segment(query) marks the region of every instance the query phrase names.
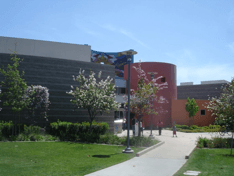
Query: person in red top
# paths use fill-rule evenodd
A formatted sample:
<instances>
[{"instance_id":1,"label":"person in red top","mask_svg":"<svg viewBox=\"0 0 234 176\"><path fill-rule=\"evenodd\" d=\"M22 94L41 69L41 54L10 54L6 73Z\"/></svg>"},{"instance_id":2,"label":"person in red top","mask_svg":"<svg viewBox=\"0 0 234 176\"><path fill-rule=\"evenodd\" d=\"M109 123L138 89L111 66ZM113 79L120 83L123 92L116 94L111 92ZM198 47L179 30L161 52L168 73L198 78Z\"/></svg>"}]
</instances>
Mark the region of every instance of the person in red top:
<instances>
[{"instance_id":1,"label":"person in red top","mask_svg":"<svg viewBox=\"0 0 234 176\"><path fill-rule=\"evenodd\" d=\"M157 125L159 128L159 135L161 135L161 131L163 126L163 121L162 123L159 119L159 123L158 121Z\"/></svg>"}]
</instances>

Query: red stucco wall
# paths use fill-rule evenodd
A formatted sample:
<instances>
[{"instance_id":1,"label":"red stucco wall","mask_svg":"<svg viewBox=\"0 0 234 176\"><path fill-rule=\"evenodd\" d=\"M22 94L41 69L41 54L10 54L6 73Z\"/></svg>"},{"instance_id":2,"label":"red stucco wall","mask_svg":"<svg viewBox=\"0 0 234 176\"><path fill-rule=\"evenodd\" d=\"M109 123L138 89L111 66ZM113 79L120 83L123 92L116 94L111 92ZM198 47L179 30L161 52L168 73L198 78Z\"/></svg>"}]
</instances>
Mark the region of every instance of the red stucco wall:
<instances>
[{"instance_id":1,"label":"red stucco wall","mask_svg":"<svg viewBox=\"0 0 234 176\"><path fill-rule=\"evenodd\" d=\"M172 116L172 122L176 121L175 122L176 124L185 125L192 125L192 124L200 126L207 126L214 123L215 117L210 115L213 113L210 110L209 112L207 108L203 107L208 105L205 103L209 103L209 100L195 100L199 108L199 110L193 118L189 118L188 112L185 109L185 103L188 101L186 100L172 100L172 112L171 110ZM206 115L201 115L200 111L205 109L206 113Z\"/></svg>"},{"instance_id":2,"label":"red stucco wall","mask_svg":"<svg viewBox=\"0 0 234 176\"><path fill-rule=\"evenodd\" d=\"M159 73L155 75L155 79L156 78L160 76L164 76L166 79L167 84L168 82L168 87L158 91L156 95L159 97L162 96L168 101L168 103L160 104L155 102L153 103L155 107L159 107L161 106L163 110L167 110L169 112L165 113L160 113L157 115L153 115L153 127L156 127L159 120L163 121L164 125L164 127L167 126L171 126L172 121L171 120L171 108L172 100L177 99L177 91L176 70L176 66L172 64L167 63L155 62L143 62L142 64L141 62L141 67L145 72L147 75L148 80L151 80L150 74L147 74L149 72L155 72ZM135 63L131 64L131 80L130 78L131 89L135 89L136 91L138 80L138 74L134 68L133 67L133 66L138 67L138 63ZM145 127L149 127L150 125L150 115L146 115L145 117L144 115L144 121ZM124 79L128 81L128 65L124 65ZM160 79L155 83L162 84Z\"/></svg>"}]
</instances>

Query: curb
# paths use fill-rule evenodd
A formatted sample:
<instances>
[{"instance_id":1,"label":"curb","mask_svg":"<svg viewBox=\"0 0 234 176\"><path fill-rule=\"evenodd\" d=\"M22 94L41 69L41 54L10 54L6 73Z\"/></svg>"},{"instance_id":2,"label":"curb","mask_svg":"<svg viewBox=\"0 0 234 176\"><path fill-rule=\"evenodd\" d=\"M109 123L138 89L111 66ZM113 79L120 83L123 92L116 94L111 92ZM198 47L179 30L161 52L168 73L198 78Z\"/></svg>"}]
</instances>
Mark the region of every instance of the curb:
<instances>
[{"instance_id":1,"label":"curb","mask_svg":"<svg viewBox=\"0 0 234 176\"><path fill-rule=\"evenodd\" d=\"M186 156L185 154L185 159L189 159L191 155L196 148L196 145Z\"/></svg>"},{"instance_id":2,"label":"curb","mask_svg":"<svg viewBox=\"0 0 234 176\"><path fill-rule=\"evenodd\" d=\"M157 147L158 147L165 143L165 141L161 142L159 142L159 143L152 146L141 151L136 154L136 157L139 157L144 154L152 150Z\"/></svg>"}]
</instances>

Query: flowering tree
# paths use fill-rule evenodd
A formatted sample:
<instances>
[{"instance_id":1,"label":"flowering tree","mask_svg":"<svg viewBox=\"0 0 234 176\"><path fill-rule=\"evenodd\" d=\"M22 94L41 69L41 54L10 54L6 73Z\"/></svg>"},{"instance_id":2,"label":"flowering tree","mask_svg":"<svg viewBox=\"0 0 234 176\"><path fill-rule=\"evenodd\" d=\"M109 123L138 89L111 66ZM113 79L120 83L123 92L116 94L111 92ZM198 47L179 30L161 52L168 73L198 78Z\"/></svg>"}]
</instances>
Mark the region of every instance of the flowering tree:
<instances>
[{"instance_id":1,"label":"flowering tree","mask_svg":"<svg viewBox=\"0 0 234 176\"><path fill-rule=\"evenodd\" d=\"M28 86L27 91L26 89L25 97L31 99L31 101L27 106L27 112L29 116L33 123L36 123L36 118L38 118L42 117L46 119L47 122L48 120L47 111L49 110L48 108L50 103L49 98L49 93L47 87L43 87L40 85L34 86L30 85L32 86Z\"/></svg>"},{"instance_id":2,"label":"flowering tree","mask_svg":"<svg viewBox=\"0 0 234 176\"><path fill-rule=\"evenodd\" d=\"M187 99L187 103L185 105L185 109L188 113L189 111L189 118L193 119L191 117L195 116L199 109L199 107L198 107L196 102L194 98L193 97L190 101L189 96ZM192 124L190 123L189 123L190 125Z\"/></svg>"},{"instance_id":3,"label":"flowering tree","mask_svg":"<svg viewBox=\"0 0 234 176\"><path fill-rule=\"evenodd\" d=\"M117 110L120 106L120 104L115 101L115 96L114 89L115 91L115 86L112 82L113 78L111 80L109 75L105 81L101 80L101 81L97 83L95 77L94 78L95 73L91 71L90 72L89 78L84 77L84 71L80 70L79 75L75 78L74 74L73 76L73 80L78 82L79 83L79 87L75 87L75 90L73 86L70 87L74 90L70 90L70 92L66 92L66 93L71 95L75 98L70 100L72 104L73 104L79 108L86 109L87 109L89 114L90 120L90 131L91 129L92 123L95 118L97 114L101 114L105 112L108 112L112 110ZM101 76L101 72L99 72L98 77L99 79Z\"/></svg>"},{"instance_id":4,"label":"flowering tree","mask_svg":"<svg viewBox=\"0 0 234 176\"><path fill-rule=\"evenodd\" d=\"M208 108L208 111L212 111L212 116L215 116L215 123L220 125L224 125L231 130L234 131L234 77L231 82L232 83L228 83L224 88L223 87L222 85L223 91L223 92L219 98L216 98L212 97L212 99L207 106L204 107ZM209 99L210 101L210 96Z\"/></svg>"},{"instance_id":5,"label":"flowering tree","mask_svg":"<svg viewBox=\"0 0 234 176\"><path fill-rule=\"evenodd\" d=\"M166 99L161 96L158 98L155 94L160 90L164 88L167 88L167 82L166 82L162 84L158 84L155 82L159 79L163 77L164 76L158 76L160 77L154 79L151 81L149 81L144 70L141 69L141 63L139 63L137 68L134 66L133 68L137 71L138 75L138 83L137 90L135 90L131 89L130 98L130 111L136 114L139 121L142 120L143 115L153 114L157 115L159 113L163 113L167 112L162 109L162 107L154 107L150 101L154 101L158 103L163 103L168 102ZM140 129L139 131L140 126L138 126L138 136L140 136ZM124 94L124 99L127 101L128 97ZM125 107L127 108L128 103L126 102Z\"/></svg>"}]
</instances>

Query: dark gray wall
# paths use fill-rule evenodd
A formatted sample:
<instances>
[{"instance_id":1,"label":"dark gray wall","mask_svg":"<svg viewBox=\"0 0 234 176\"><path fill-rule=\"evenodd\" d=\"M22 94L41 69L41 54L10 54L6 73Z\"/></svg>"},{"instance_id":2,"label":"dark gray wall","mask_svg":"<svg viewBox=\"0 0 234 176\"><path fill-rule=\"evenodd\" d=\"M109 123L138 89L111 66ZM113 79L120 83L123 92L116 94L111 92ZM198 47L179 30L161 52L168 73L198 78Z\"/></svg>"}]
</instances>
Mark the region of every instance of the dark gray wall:
<instances>
[{"instance_id":1,"label":"dark gray wall","mask_svg":"<svg viewBox=\"0 0 234 176\"><path fill-rule=\"evenodd\" d=\"M194 98L195 100L198 99L204 100L208 100L208 97L215 97L219 98L222 92L221 86L225 86L228 84L222 83L220 84L215 84L193 85L177 86L177 98L178 100L182 99L186 99L189 97L190 99Z\"/></svg>"},{"instance_id":2,"label":"dark gray wall","mask_svg":"<svg viewBox=\"0 0 234 176\"><path fill-rule=\"evenodd\" d=\"M49 123L57 121L57 119L63 121L80 122L89 120L89 116L87 110L83 110L79 109L78 111L72 111L74 106L70 102L71 96L65 93L71 91L71 85L76 86L77 82L73 81L72 75L78 76L80 68L85 69L85 75L88 76L91 68L95 72L97 77L99 71L102 71L102 78L100 78L105 80L109 75L113 80L114 84L115 73L114 66L108 65L104 65L95 63L78 61L71 60L50 58L18 55L18 58L24 59L20 64L19 68L20 74L23 69L25 72L24 78L28 85L40 85L48 88L50 93L49 99L51 103L49 107L48 115ZM110 127L110 131L114 131L114 111L108 114L99 115L96 119L96 121L104 121L108 123ZM11 110L7 107L1 106L4 100L3 98L1 104L0 102L0 107L2 107L2 111L0 113L0 120L13 120L13 116ZM0 68L4 64L5 71L8 64L13 62L9 59L12 57L8 54L0 54ZM45 125L45 120L38 121L38 125ZM4 76L0 73L0 81L4 81ZM24 118L21 118L25 124L28 121ZM2 93L6 90L2 86Z\"/></svg>"}]
</instances>

